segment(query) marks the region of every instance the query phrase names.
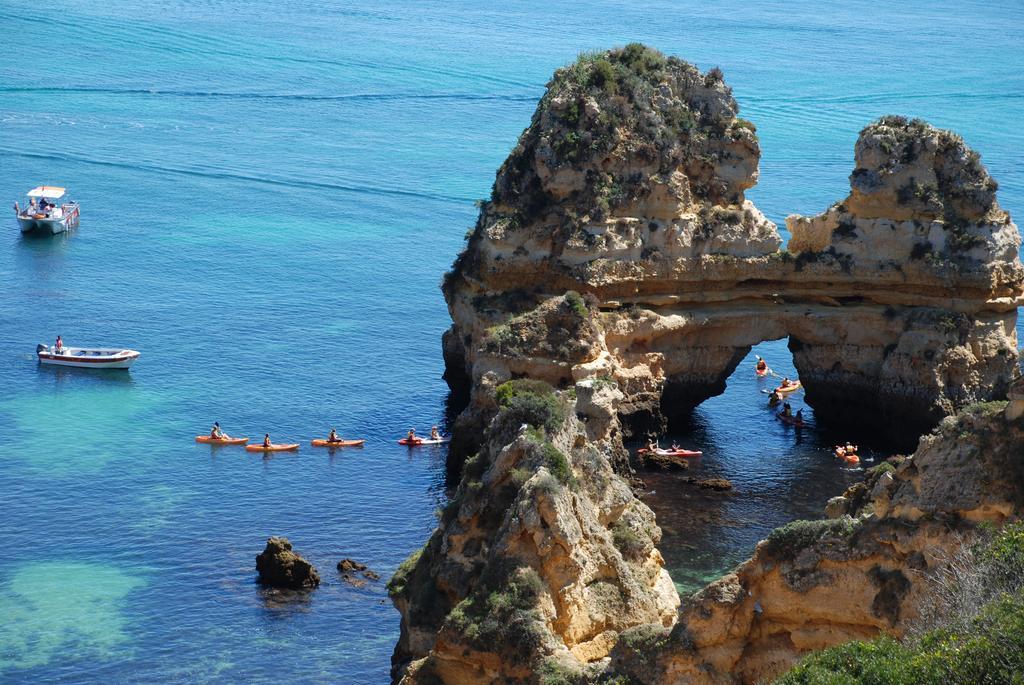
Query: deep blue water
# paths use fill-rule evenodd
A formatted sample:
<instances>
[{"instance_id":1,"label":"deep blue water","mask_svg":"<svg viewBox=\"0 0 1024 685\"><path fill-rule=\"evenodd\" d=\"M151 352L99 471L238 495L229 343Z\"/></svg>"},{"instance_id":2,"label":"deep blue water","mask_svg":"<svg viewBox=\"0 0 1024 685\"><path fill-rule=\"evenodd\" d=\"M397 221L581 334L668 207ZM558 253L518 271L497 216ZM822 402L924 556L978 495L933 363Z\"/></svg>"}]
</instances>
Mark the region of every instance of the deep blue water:
<instances>
[{"instance_id":1,"label":"deep blue water","mask_svg":"<svg viewBox=\"0 0 1024 685\"><path fill-rule=\"evenodd\" d=\"M10 204L35 183L66 184L83 204L82 227L70 236L22 239L12 215L0 222L0 549L0 680L7 682L385 682L399 621L379 581L359 590L340 583L332 567L341 556L354 556L386 576L427 537L444 494L443 450L406 451L392 442L411 424L423 429L443 419L445 398L439 342L448 315L436 284L458 251L496 169L528 121L550 72L582 51L641 40L707 68L719 64L762 140L761 183L749 195L773 220L821 210L846 193L856 133L872 118L895 111L961 131L1001 184L1000 202L1017 216L1024 212L1024 138L1019 123L1024 94L1024 8L1018 3L688 3L331 3L319 1L57 2L42 6L0 1L0 195ZM652 500L666 529L665 553L676 579L685 589L732 566L770 529L796 516L812 515L852 478L822 451L830 437L806 430L800 441L770 417L746 361L725 394L702 405L686 438L705 447L704 469L733 479L737 492L711 500L662 479ZM284 534L321 569L325 584L304 601L280 601L254 585L253 559L269 534ZM130 376L63 372L36 367L33 346L60 333L72 343L126 345L144 352ZM191 441L215 419L232 433L306 441L330 428L367 438L366 448L332 454L309 448L267 459L232 448L212 450ZM781 340L758 347L780 369L792 363Z\"/></svg>"}]
</instances>

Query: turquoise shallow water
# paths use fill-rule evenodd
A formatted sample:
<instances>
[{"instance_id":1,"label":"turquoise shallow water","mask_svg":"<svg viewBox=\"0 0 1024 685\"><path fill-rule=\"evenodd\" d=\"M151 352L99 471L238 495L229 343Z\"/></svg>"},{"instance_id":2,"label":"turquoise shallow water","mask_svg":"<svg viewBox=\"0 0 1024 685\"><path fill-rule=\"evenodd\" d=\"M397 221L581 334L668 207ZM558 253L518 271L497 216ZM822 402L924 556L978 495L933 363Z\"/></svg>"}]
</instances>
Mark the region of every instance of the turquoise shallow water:
<instances>
[{"instance_id":1,"label":"turquoise shallow water","mask_svg":"<svg viewBox=\"0 0 1024 685\"><path fill-rule=\"evenodd\" d=\"M1024 205L1020 110L1024 97L1023 8L1017 3L831 3L622 3L483 5L473 3L171 2L54 2L41 9L0 1L0 195L12 202L34 183L65 183L83 204L82 228L70 236L41 240L20 238L12 216L0 223L0 502L0 680L7 682L385 682L399 622L379 582L358 590L339 583L332 566L343 555L360 559L386 576L427 537L444 494L443 450L409 452L392 443L403 429L443 421L446 399L439 344L448 317L437 286L475 216L474 199L487 195L495 171L527 122L552 70L584 50L642 40L707 68L719 64L763 141L761 184L749 194L772 219L819 211L845 194L856 132L872 118L895 111L961 131L1001 184L1000 202L1020 218ZM773 526L816 511L851 478L823 453L830 436L809 430L798 440L767 415L745 362L726 394L701 406L685 439L707 449L702 469L734 479L737 494L710 500L663 478L652 478L650 499L666 529L665 554L677 582L686 589L732 565ZM302 601L266 595L253 582L253 559L268 534L285 534L321 569L326 583ZM190 442L216 418L232 433L306 440L335 423L344 434L367 437L366 449L331 454L310 449L266 459L229 448L213 450ZM144 352L130 376L38 369L31 352L59 333L69 342L128 345ZM780 368L791 361L781 340L758 348Z\"/></svg>"}]
</instances>

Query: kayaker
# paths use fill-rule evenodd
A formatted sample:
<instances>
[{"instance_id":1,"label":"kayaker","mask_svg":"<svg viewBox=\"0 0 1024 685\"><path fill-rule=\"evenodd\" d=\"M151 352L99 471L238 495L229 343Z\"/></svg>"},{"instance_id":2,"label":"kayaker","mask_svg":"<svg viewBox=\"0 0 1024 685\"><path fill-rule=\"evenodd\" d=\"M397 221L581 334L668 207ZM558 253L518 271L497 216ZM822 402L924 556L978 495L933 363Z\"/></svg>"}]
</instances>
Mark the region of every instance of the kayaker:
<instances>
[{"instance_id":1,"label":"kayaker","mask_svg":"<svg viewBox=\"0 0 1024 685\"><path fill-rule=\"evenodd\" d=\"M657 452L659 448L657 441L653 438L649 438L648 442L647 447L648 452L653 453Z\"/></svg>"},{"instance_id":2,"label":"kayaker","mask_svg":"<svg viewBox=\"0 0 1024 685\"><path fill-rule=\"evenodd\" d=\"M332 427L329 433L327 440L329 442L341 442L341 438L338 435L334 427Z\"/></svg>"},{"instance_id":3,"label":"kayaker","mask_svg":"<svg viewBox=\"0 0 1024 685\"><path fill-rule=\"evenodd\" d=\"M407 444L414 444L419 441L416 435L414 427L408 430L406 441L407 439Z\"/></svg>"},{"instance_id":4,"label":"kayaker","mask_svg":"<svg viewBox=\"0 0 1024 685\"><path fill-rule=\"evenodd\" d=\"M787 378L789 377L785 377L782 381L780 386L781 388L785 388L789 387L794 383Z\"/></svg>"},{"instance_id":5,"label":"kayaker","mask_svg":"<svg viewBox=\"0 0 1024 685\"><path fill-rule=\"evenodd\" d=\"M796 422L801 423L803 422L803 410L802 408L796 412L795 418Z\"/></svg>"},{"instance_id":6,"label":"kayaker","mask_svg":"<svg viewBox=\"0 0 1024 685\"><path fill-rule=\"evenodd\" d=\"M671 451L676 452L680 451L682 449L677 443L673 442L671 446Z\"/></svg>"},{"instance_id":7,"label":"kayaker","mask_svg":"<svg viewBox=\"0 0 1024 685\"><path fill-rule=\"evenodd\" d=\"M219 422L215 422L212 428L209 436L213 439L221 440L229 437L224 433L219 425Z\"/></svg>"},{"instance_id":8,"label":"kayaker","mask_svg":"<svg viewBox=\"0 0 1024 685\"><path fill-rule=\"evenodd\" d=\"M759 372L764 373L768 368L767 364L765 360L759 356L757 356L757 360L756 369Z\"/></svg>"},{"instance_id":9,"label":"kayaker","mask_svg":"<svg viewBox=\"0 0 1024 685\"><path fill-rule=\"evenodd\" d=\"M858 446L853 445L849 442L845 445L846 455L852 455L856 454L858 450Z\"/></svg>"},{"instance_id":10,"label":"kayaker","mask_svg":"<svg viewBox=\"0 0 1024 685\"><path fill-rule=\"evenodd\" d=\"M441 438L438 427L436 425L431 427L431 440L440 440Z\"/></svg>"},{"instance_id":11,"label":"kayaker","mask_svg":"<svg viewBox=\"0 0 1024 685\"><path fill-rule=\"evenodd\" d=\"M777 389L771 392L768 402L770 407L778 405L782 398Z\"/></svg>"},{"instance_id":12,"label":"kayaker","mask_svg":"<svg viewBox=\"0 0 1024 685\"><path fill-rule=\"evenodd\" d=\"M845 457L846 453L846 448L842 445L837 445L834 451L836 456L840 458Z\"/></svg>"},{"instance_id":13,"label":"kayaker","mask_svg":"<svg viewBox=\"0 0 1024 685\"><path fill-rule=\"evenodd\" d=\"M792 413L791 405L787 402L783 406L782 415L788 418L792 418L793 414Z\"/></svg>"},{"instance_id":14,"label":"kayaker","mask_svg":"<svg viewBox=\"0 0 1024 685\"><path fill-rule=\"evenodd\" d=\"M264 437L263 442L263 447L268 448L270 448L272 445L269 434L268 432Z\"/></svg>"}]
</instances>

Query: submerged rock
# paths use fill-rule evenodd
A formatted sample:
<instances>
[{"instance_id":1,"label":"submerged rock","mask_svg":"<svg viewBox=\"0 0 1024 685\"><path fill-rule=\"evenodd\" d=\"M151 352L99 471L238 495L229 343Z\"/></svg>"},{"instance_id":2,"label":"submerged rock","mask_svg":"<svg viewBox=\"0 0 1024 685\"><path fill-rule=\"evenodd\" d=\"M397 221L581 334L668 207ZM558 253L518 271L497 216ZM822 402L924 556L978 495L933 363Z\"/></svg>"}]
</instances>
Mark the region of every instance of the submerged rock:
<instances>
[{"instance_id":1,"label":"submerged rock","mask_svg":"<svg viewBox=\"0 0 1024 685\"><path fill-rule=\"evenodd\" d=\"M265 550L256 557L256 568L259 574L259 582L268 586L298 590L315 588L320 584L320 578L318 572L307 560L292 550L292 545L286 537L269 537Z\"/></svg>"},{"instance_id":2,"label":"submerged rock","mask_svg":"<svg viewBox=\"0 0 1024 685\"><path fill-rule=\"evenodd\" d=\"M345 558L338 562L337 569L341 574L342 580L356 587L362 587L366 585L368 581L374 581L379 580L380 576L374 571L369 569L366 565L351 559ZM361 572L362 578L354 575Z\"/></svg>"}]
</instances>

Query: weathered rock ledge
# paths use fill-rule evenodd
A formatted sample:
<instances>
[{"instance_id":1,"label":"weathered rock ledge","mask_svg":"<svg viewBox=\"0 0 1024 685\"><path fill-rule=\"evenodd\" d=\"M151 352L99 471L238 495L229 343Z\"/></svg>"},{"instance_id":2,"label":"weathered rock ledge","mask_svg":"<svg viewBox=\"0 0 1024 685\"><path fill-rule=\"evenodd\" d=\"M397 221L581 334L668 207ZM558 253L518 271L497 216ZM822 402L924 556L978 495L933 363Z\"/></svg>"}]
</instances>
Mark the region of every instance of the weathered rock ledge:
<instances>
[{"instance_id":1,"label":"weathered rock ledge","mask_svg":"<svg viewBox=\"0 0 1024 685\"><path fill-rule=\"evenodd\" d=\"M886 116L863 130L856 145L850 195L817 217L787 219L793 237L787 251L776 228L743 194L756 183L760 152L753 124L737 117L738 105L717 71L703 74L684 62L641 47L584 57L556 73L530 124L497 175L491 199L484 203L476 226L443 286L454 325L443 338L448 381L471 405L462 421L478 437L488 417L488 388L512 376L542 377L563 388L585 378L610 379L624 395L617 409L627 430L655 430L723 389L725 380L755 343L787 337L808 398L818 417L857 416L919 434L967 403L1003 397L1017 360L1016 307L1024 301L1024 272L1018 259L1019 233L995 199L996 183L959 136L918 121ZM556 329L532 310L571 290L588 297L594 314L585 331L585 352L504 346L494 341L510 338L509 321ZM455 454L472 454L473 443L455 446Z\"/></svg>"}]
</instances>

